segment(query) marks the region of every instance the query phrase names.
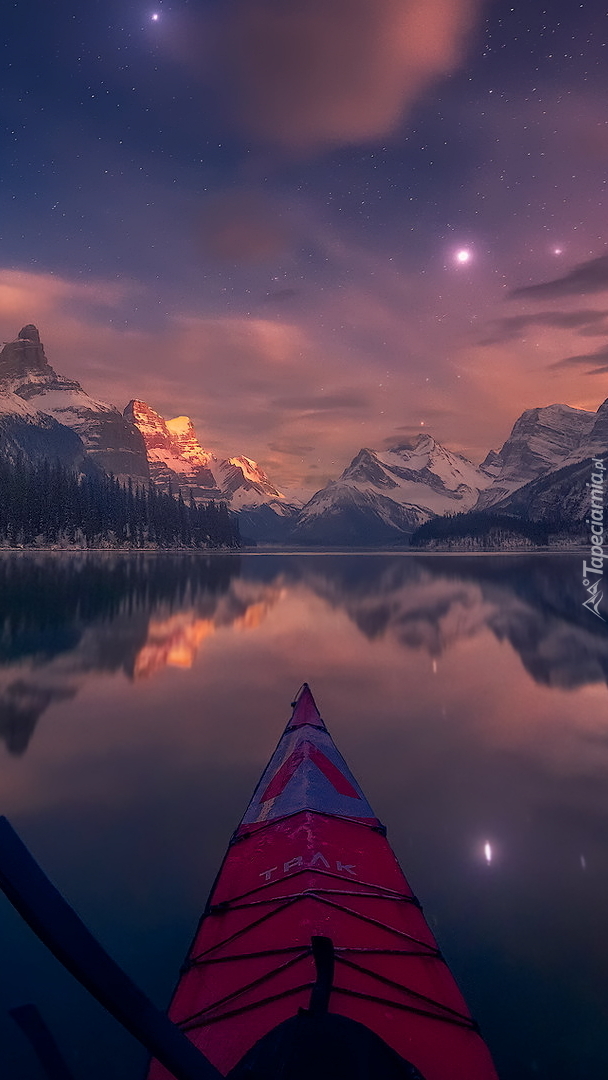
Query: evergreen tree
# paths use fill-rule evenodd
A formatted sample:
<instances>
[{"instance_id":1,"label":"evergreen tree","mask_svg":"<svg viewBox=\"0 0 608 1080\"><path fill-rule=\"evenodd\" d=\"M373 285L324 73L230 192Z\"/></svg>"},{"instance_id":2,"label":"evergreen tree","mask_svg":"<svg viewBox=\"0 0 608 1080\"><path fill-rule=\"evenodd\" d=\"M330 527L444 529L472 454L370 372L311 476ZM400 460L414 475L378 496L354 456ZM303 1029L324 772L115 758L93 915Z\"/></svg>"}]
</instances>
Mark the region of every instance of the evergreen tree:
<instances>
[{"instance_id":1,"label":"evergreen tree","mask_svg":"<svg viewBox=\"0 0 608 1080\"><path fill-rule=\"evenodd\" d=\"M151 483L147 488L133 484L131 480L123 487L115 477L97 471L79 476L59 462L30 462L21 457L12 462L0 458L0 546L103 546L211 548L240 546L238 526L224 504L197 505L192 494L187 505L180 491L176 499L171 493L161 493Z\"/></svg>"}]
</instances>

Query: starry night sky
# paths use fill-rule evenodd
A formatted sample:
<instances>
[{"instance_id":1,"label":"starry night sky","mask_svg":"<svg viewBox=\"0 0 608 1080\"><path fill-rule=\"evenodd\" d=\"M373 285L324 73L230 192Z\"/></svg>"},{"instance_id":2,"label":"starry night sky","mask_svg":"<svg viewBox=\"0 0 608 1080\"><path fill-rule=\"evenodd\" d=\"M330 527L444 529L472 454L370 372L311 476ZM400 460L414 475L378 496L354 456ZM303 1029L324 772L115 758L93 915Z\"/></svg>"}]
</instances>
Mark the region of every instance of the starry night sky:
<instances>
[{"instance_id":1,"label":"starry night sky","mask_svg":"<svg viewBox=\"0 0 608 1080\"><path fill-rule=\"evenodd\" d=\"M522 409L558 401L595 410L608 393L608 260L606 210L608 167L608 16L599 1L353 0L185 0L147 5L117 0L20 0L3 8L0 305L0 338L10 341L28 321L39 325L49 360L61 373L79 379L88 392L122 406L136 396L168 416L189 412L204 444L219 452L254 456L283 487L311 492L339 473L361 445L379 447L426 432L477 461L502 442Z\"/></svg>"}]
</instances>

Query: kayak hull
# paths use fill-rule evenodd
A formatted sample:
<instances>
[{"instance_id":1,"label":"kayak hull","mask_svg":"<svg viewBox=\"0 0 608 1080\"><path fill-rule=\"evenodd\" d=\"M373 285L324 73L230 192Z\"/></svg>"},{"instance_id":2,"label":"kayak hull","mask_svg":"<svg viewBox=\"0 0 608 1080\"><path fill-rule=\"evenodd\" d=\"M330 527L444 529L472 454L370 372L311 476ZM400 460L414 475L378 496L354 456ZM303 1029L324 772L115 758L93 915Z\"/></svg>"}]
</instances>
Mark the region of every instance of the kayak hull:
<instances>
[{"instance_id":1,"label":"kayak hull","mask_svg":"<svg viewBox=\"0 0 608 1080\"><path fill-rule=\"evenodd\" d=\"M368 1026L405 1059L412 1062L427 1080L496 1080L490 1056L380 826L303 811L238 837L229 848L168 1014L225 1076L262 1035L307 1006L316 975L310 945L312 936L331 937L337 962L329 1010ZM149 1080L168 1080L168 1073L153 1064Z\"/></svg>"},{"instance_id":2,"label":"kayak hull","mask_svg":"<svg viewBox=\"0 0 608 1080\"><path fill-rule=\"evenodd\" d=\"M491 1057L386 837L386 833L330 737L306 684L294 705L294 712L228 848L173 996L168 1014L225 1077L251 1054L253 1048L264 1039L275 1054L291 1030L299 1039L302 1027L293 1018L316 1015L311 998L318 976L312 940L331 939L334 966L326 1023L331 1030L356 1022L385 1044L386 1060L397 1061L397 1074L430 1080L498 1080ZM148 1080L169 1080L169 1074L156 1062L151 1063ZM370 1069L368 1080L380 1080L382 1073ZM268 1072L268 1080L290 1074Z\"/></svg>"}]
</instances>

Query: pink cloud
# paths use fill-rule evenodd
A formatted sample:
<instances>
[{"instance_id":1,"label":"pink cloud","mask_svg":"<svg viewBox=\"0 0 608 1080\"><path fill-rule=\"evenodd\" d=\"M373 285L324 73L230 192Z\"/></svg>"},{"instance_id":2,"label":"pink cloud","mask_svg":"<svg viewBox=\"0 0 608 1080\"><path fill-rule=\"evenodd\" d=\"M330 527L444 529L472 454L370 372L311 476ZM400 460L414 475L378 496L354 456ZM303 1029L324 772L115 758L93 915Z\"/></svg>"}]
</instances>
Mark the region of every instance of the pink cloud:
<instances>
[{"instance_id":1,"label":"pink cloud","mask_svg":"<svg viewBox=\"0 0 608 1080\"><path fill-rule=\"evenodd\" d=\"M249 136L292 150L307 151L324 145L360 142L390 134L431 82L454 71L460 64L482 0L260 0L236 0L223 6L218 33L218 54L223 80L232 87L231 107L236 120Z\"/></svg>"}]
</instances>

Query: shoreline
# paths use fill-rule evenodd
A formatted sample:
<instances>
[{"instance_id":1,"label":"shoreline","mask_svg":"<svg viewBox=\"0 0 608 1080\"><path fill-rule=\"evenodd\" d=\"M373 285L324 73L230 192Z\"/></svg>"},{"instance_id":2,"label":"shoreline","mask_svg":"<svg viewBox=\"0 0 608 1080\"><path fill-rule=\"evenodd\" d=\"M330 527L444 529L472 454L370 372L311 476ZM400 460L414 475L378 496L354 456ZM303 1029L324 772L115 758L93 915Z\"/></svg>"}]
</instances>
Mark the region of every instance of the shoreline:
<instances>
[{"instance_id":1,"label":"shoreline","mask_svg":"<svg viewBox=\"0 0 608 1080\"><path fill-rule=\"evenodd\" d=\"M566 555L584 555L588 553L588 546L528 549L480 550L475 551L450 549L438 550L376 548L287 548L272 547L214 548L146 548L118 547L114 548L100 547L74 548L36 547L0 547L0 556L38 554L79 556L89 554L103 555L174 556L210 556L214 555L249 556L327 556L331 555L390 556L421 558L455 556L463 558L521 556L528 557Z\"/></svg>"}]
</instances>

